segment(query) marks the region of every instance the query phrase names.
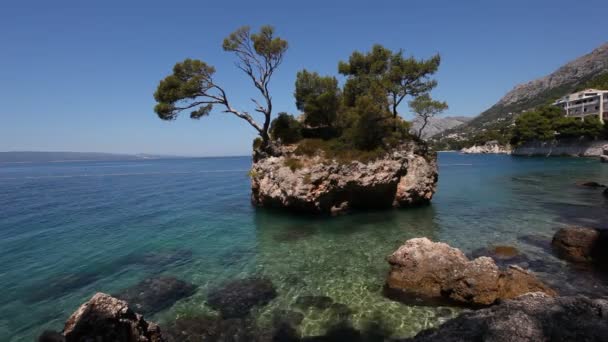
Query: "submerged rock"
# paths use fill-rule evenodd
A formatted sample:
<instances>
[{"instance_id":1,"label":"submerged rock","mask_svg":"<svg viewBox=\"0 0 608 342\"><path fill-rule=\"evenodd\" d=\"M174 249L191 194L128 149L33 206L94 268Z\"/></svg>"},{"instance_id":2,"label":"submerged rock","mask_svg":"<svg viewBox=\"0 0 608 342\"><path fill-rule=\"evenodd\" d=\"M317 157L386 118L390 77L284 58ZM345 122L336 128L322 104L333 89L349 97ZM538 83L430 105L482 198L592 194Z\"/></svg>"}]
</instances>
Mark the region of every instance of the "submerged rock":
<instances>
[{"instance_id":1,"label":"submerged rock","mask_svg":"<svg viewBox=\"0 0 608 342\"><path fill-rule=\"evenodd\" d=\"M191 284L173 277L164 277L158 277L148 278L116 295L119 298L128 302L139 312L146 314L155 313L173 305L178 300L193 295L197 288Z\"/></svg>"},{"instance_id":2,"label":"submerged rock","mask_svg":"<svg viewBox=\"0 0 608 342\"><path fill-rule=\"evenodd\" d=\"M480 257L470 261L460 250L443 243L435 243L425 238L415 238L407 241L396 251L387 258L391 268L388 275L385 288L385 294L391 298L420 304L439 303L447 303L471 306L484 306L494 304L499 300L513 298L525 293L540 291L552 295L556 295L554 291L547 287L532 274L517 266L510 266L505 270L500 269L490 257Z\"/></svg>"},{"instance_id":3,"label":"submerged rock","mask_svg":"<svg viewBox=\"0 0 608 342\"><path fill-rule=\"evenodd\" d=\"M595 188L602 188L606 187L606 186L597 182L593 181L590 181L586 182L582 182L578 183L579 186Z\"/></svg>"},{"instance_id":4,"label":"submerged rock","mask_svg":"<svg viewBox=\"0 0 608 342\"><path fill-rule=\"evenodd\" d=\"M295 300L295 305L302 309L314 308L324 310L329 308L334 302L332 298L327 296L310 296L300 296Z\"/></svg>"},{"instance_id":5,"label":"submerged rock","mask_svg":"<svg viewBox=\"0 0 608 342\"><path fill-rule=\"evenodd\" d=\"M95 282L101 278L98 273L85 273L78 273L58 275L45 280L43 284L38 284L30 288L28 288L23 298L26 303L30 304L41 301L51 299L58 298L89 285Z\"/></svg>"},{"instance_id":6,"label":"submerged rock","mask_svg":"<svg viewBox=\"0 0 608 342\"><path fill-rule=\"evenodd\" d=\"M220 312L221 316L225 318L239 318L247 316L254 307L265 305L277 296L276 290L270 279L255 277L234 280L210 291L207 297L207 304L212 308Z\"/></svg>"},{"instance_id":7,"label":"submerged rock","mask_svg":"<svg viewBox=\"0 0 608 342\"><path fill-rule=\"evenodd\" d=\"M394 149L378 160L366 163L355 161L348 163L340 163L334 160L328 160L321 156L310 157L294 155L292 146L283 147L281 153L258 159L253 165L250 173L252 184L252 201L255 206L283 208L306 213L338 214L350 209L360 209L402 207L429 203L436 189L437 175L436 156L422 151L419 145L411 143ZM287 166L289 160L297 160L297 168Z\"/></svg>"},{"instance_id":8,"label":"submerged rock","mask_svg":"<svg viewBox=\"0 0 608 342\"><path fill-rule=\"evenodd\" d=\"M89 301L78 308L67 321L62 334L49 332L45 332L40 336L39 341L58 341L73 342L96 341L129 342L165 342L164 338L159 327L154 323L145 321L142 316L131 310L126 302L102 293L96 293Z\"/></svg>"},{"instance_id":9,"label":"submerged rock","mask_svg":"<svg viewBox=\"0 0 608 342\"><path fill-rule=\"evenodd\" d=\"M404 341L428 342L435 341L439 342L492 341L498 342L543 341L605 341L608 334L608 299L590 299L584 296L566 297L551 297L541 293L529 293L512 300L508 300L489 308L464 313L436 328L423 331L413 338Z\"/></svg>"},{"instance_id":10,"label":"submerged rock","mask_svg":"<svg viewBox=\"0 0 608 342\"><path fill-rule=\"evenodd\" d=\"M558 256L564 259L575 262L590 262L595 261L598 263L602 263L608 259L608 232L591 228L581 227L567 227L559 230L554 236L552 241L552 245Z\"/></svg>"},{"instance_id":11,"label":"submerged rock","mask_svg":"<svg viewBox=\"0 0 608 342\"><path fill-rule=\"evenodd\" d=\"M477 258L483 256L489 257L493 259L499 266L506 266L512 264L519 264L526 263L529 259L519 251L516 247L505 245L496 245L491 247L476 249L471 254L472 258Z\"/></svg>"}]
</instances>

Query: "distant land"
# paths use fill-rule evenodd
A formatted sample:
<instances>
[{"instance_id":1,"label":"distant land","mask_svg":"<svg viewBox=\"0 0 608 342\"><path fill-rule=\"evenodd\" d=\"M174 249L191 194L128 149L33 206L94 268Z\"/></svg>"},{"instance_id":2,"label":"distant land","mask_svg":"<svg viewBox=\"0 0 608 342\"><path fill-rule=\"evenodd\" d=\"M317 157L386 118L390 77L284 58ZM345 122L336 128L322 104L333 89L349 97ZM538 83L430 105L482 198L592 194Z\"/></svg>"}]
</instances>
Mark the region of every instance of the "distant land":
<instances>
[{"instance_id":1,"label":"distant land","mask_svg":"<svg viewBox=\"0 0 608 342\"><path fill-rule=\"evenodd\" d=\"M0 163L16 163L39 162L56 162L79 161L112 161L133 160L154 159L181 158L177 156L154 155L146 154L117 154L109 153L87 152L55 152L33 151L11 151L9 152L0 152Z\"/></svg>"},{"instance_id":2,"label":"distant land","mask_svg":"<svg viewBox=\"0 0 608 342\"><path fill-rule=\"evenodd\" d=\"M455 128L463 124L468 122L473 119L472 117L462 116L447 116L445 117L438 117L430 118L427 124L422 133L422 138L426 139L436 135L449 129ZM412 122L412 127L413 131L417 132L422 124L419 119L415 118Z\"/></svg>"}]
</instances>

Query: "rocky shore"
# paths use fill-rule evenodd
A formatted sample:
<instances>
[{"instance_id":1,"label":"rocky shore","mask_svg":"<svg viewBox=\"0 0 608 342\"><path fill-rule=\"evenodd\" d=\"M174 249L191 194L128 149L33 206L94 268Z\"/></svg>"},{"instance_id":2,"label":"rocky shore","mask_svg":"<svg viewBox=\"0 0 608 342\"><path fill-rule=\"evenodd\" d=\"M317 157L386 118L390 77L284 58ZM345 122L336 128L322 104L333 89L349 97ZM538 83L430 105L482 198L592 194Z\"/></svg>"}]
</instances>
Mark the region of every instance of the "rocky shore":
<instances>
[{"instance_id":1,"label":"rocky shore","mask_svg":"<svg viewBox=\"0 0 608 342\"><path fill-rule=\"evenodd\" d=\"M252 188L252 201L255 206L287 209L292 211L317 214L338 214L354 209L405 207L429 203L435 193L438 176L437 170L436 155L425 151L425 147L412 142L393 149L382 157L366 163L355 160L348 162L341 162L316 155L311 157L294 154L295 146L286 146L279 148L270 155L258 158L254 157L254 163L250 172Z\"/></svg>"},{"instance_id":2,"label":"rocky shore","mask_svg":"<svg viewBox=\"0 0 608 342\"><path fill-rule=\"evenodd\" d=\"M499 143L494 141L490 141L485 143L484 145L476 145L466 148L461 149L460 152L466 154L511 154L511 147L507 145L507 146L500 145Z\"/></svg>"},{"instance_id":3,"label":"rocky shore","mask_svg":"<svg viewBox=\"0 0 608 342\"><path fill-rule=\"evenodd\" d=\"M590 157L601 157L608 148L608 141L604 140L591 141L587 140L568 140L569 141L534 142L526 143L515 148L512 153L513 155L526 156L567 156Z\"/></svg>"},{"instance_id":4,"label":"rocky shore","mask_svg":"<svg viewBox=\"0 0 608 342\"><path fill-rule=\"evenodd\" d=\"M237 279L208 290L205 301L218 315L180 316L162 328L144 318L139 311L153 312L169 303L169 293L174 293L176 299L191 295L194 288L189 284L165 277L144 281L118 296L131 298L130 302L98 292L70 316L61 332L46 331L40 335L38 342L117 341L122 342L234 341L285 342L318 341L415 341L419 342L436 341L604 341L608 333L608 297L583 295L560 296L536 277L533 273L511 263L526 260L514 247L500 245L474 251L475 259L470 259L461 251L444 243L433 242L426 238L415 238L407 241L387 258L391 268L386 280L385 294L394 299L404 299L416 305L454 305L468 307L462 313L439 326L419 332L416 336L405 339L395 339L379 330L362 331L354 329L348 322L351 311L348 306L326 296L299 296L295 302L298 311L280 310L276 312L270 325L258 325L250 311L267 305L277 297L277 290L269 279L256 277ZM607 259L608 240L604 231L586 227L567 227L559 230L551 241L539 238L535 243L550 246L558 256L575 264L591 264L604 271ZM304 317L302 313L312 309L331 312L337 323L320 336L301 336L297 329Z\"/></svg>"},{"instance_id":5,"label":"rocky shore","mask_svg":"<svg viewBox=\"0 0 608 342\"><path fill-rule=\"evenodd\" d=\"M491 305L505 299L511 299L529 292L542 292L550 296L555 296L556 292L544 284L531 273L515 265L502 269L489 257L483 256L470 260L458 249L451 247L445 243L433 242L426 238L415 238L407 241L396 251L387 258L391 268L386 281L385 293L391 298L411 303L426 304L452 304L473 307L478 307Z\"/></svg>"}]
</instances>

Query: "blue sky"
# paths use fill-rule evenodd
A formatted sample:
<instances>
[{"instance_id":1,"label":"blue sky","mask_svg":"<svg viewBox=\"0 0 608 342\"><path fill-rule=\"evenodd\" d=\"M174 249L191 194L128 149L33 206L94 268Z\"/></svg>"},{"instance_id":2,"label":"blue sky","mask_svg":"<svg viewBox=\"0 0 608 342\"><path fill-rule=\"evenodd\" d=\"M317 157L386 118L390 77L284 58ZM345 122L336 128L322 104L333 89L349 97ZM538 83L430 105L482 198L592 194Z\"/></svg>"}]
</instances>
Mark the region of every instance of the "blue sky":
<instances>
[{"instance_id":1,"label":"blue sky","mask_svg":"<svg viewBox=\"0 0 608 342\"><path fill-rule=\"evenodd\" d=\"M370 1L158 1L6 1L0 2L0 151L21 150L84 151L194 155L248 155L255 133L247 123L221 112L196 122L184 116L173 122L160 121L153 112L154 101L152 95L160 79L168 74L175 62L188 58L199 58L217 67L216 79L228 90L234 106L252 111L249 98L256 94L249 81L233 64L233 56L221 50L222 39L239 26L249 25L255 28L266 23L275 26L278 35L289 41L290 48L271 85L276 111L296 112L292 93L296 72L304 68L326 74L337 74L337 61L347 58L353 50L368 50L375 42L423 58L440 52L443 62L436 77L440 84L432 94L435 98L447 101L450 106L449 115L476 115L489 107L515 85L545 75L565 63L608 41L608 1L586 1L580 9L571 1ZM407 105L400 108L407 118Z\"/></svg>"}]
</instances>

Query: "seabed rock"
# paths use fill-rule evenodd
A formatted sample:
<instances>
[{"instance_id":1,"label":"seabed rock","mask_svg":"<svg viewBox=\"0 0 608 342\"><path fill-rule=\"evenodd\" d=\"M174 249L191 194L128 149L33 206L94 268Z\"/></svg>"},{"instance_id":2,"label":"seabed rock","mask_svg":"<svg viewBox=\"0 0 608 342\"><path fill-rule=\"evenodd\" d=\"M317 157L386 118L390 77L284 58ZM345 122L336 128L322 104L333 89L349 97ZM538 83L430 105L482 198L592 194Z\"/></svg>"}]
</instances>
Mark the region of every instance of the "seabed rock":
<instances>
[{"instance_id":1,"label":"seabed rock","mask_svg":"<svg viewBox=\"0 0 608 342\"><path fill-rule=\"evenodd\" d=\"M475 307L487 306L494 304L499 300L513 298L528 292L543 292L552 296L556 293L540 281L532 274L522 268L513 265L504 270L499 268L490 257L480 257L470 261L460 250L443 243L435 243L426 238L415 238L407 241L396 251L387 258L391 268L387 277L385 293L388 297L407 302L413 302L417 304L451 304Z\"/></svg>"},{"instance_id":2,"label":"seabed rock","mask_svg":"<svg viewBox=\"0 0 608 342\"><path fill-rule=\"evenodd\" d=\"M608 337L608 299L591 299L584 296L562 297L552 297L542 293L529 293L512 300L507 300L489 308L464 313L436 328L423 331L413 338L403 341L418 342L452 342L485 341L503 342L570 341L606 341Z\"/></svg>"},{"instance_id":3,"label":"seabed rock","mask_svg":"<svg viewBox=\"0 0 608 342\"><path fill-rule=\"evenodd\" d=\"M131 304L135 310L144 314L156 313L174 304L177 300L191 296L196 290L195 286L186 282L173 277L164 277L158 277L148 278L116 295L117 298L124 300Z\"/></svg>"},{"instance_id":4,"label":"seabed rock","mask_svg":"<svg viewBox=\"0 0 608 342\"><path fill-rule=\"evenodd\" d=\"M576 227L568 227L560 229L554 236L552 242L552 246L560 258L575 262L594 262L599 266L606 267L605 262L608 261L608 231L591 228L574 226Z\"/></svg>"},{"instance_id":5,"label":"seabed rock","mask_svg":"<svg viewBox=\"0 0 608 342\"><path fill-rule=\"evenodd\" d=\"M294 155L294 146L283 146L281 152L262 158L256 158L250 172L252 185L252 204L261 207L283 208L293 211L306 213L336 215L352 209L366 209L400 207L428 204L435 193L438 176L437 172L436 155L426 152L417 143L409 143L393 149L382 158L365 164L355 160L349 163L342 163L319 156L310 157ZM296 159L301 168L293 169L286 165L286 160Z\"/></svg>"},{"instance_id":6,"label":"seabed rock","mask_svg":"<svg viewBox=\"0 0 608 342\"><path fill-rule=\"evenodd\" d=\"M255 277L234 280L210 291L207 297L207 304L212 308L220 312L222 318L241 318L247 316L254 307L266 305L277 296L276 290L270 279Z\"/></svg>"},{"instance_id":7,"label":"seabed rock","mask_svg":"<svg viewBox=\"0 0 608 342\"><path fill-rule=\"evenodd\" d=\"M515 247L506 245L497 245L484 248L474 250L471 254L472 258L476 258L484 256L492 258L499 266L504 267L513 264L522 264L528 262L528 258L523 254Z\"/></svg>"},{"instance_id":8,"label":"seabed rock","mask_svg":"<svg viewBox=\"0 0 608 342\"><path fill-rule=\"evenodd\" d=\"M118 342L166 342L159 327L155 324L147 321L140 315L131 310L126 302L102 293L97 293L91 299L76 310L66 322L62 333L46 331L39 338L40 342L62 341L69 342L107 341Z\"/></svg>"}]
</instances>

